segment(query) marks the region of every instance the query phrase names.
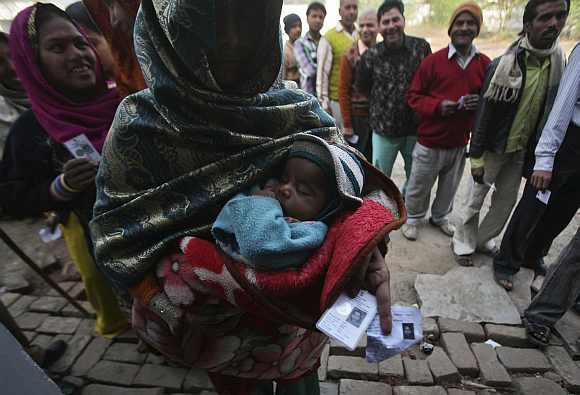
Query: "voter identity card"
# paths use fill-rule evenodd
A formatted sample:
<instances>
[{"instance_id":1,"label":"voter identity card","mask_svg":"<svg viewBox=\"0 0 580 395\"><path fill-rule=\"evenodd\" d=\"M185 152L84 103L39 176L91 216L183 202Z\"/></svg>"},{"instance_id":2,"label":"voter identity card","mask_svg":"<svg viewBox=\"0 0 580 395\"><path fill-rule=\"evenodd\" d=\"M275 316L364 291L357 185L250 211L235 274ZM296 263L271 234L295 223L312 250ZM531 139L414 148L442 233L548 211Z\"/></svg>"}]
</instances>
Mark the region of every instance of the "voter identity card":
<instances>
[{"instance_id":1,"label":"voter identity card","mask_svg":"<svg viewBox=\"0 0 580 395\"><path fill-rule=\"evenodd\" d=\"M85 158L90 160L94 162L99 162L101 158L99 153L88 139L85 134L81 134L63 143L67 148L74 158Z\"/></svg>"},{"instance_id":2,"label":"voter identity card","mask_svg":"<svg viewBox=\"0 0 580 395\"><path fill-rule=\"evenodd\" d=\"M391 357L420 342L423 338L421 311L415 307L397 306L392 306L391 310L392 314L392 332L388 335L384 335L380 326L380 321L378 317L373 320L368 329L367 334L366 358L368 362L380 362Z\"/></svg>"},{"instance_id":3,"label":"voter identity card","mask_svg":"<svg viewBox=\"0 0 580 395\"><path fill-rule=\"evenodd\" d=\"M551 191L549 190L545 190L543 191L538 191L536 198L541 202L546 205L548 205L551 195Z\"/></svg>"},{"instance_id":4,"label":"voter identity card","mask_svg":"<svg viewBox=\"0 0 580 395\"><path fill-rule=\"evenodd\" d=\"M377 313L377 304L375 296L366 291L361 290L355 298L350 298L346 293L342 293L334 304L327 310L324 313L316 325L319 330L330 337L335 339L345 345L349 350L354 351L358 343Z\"/></svg>"}]
</instances>

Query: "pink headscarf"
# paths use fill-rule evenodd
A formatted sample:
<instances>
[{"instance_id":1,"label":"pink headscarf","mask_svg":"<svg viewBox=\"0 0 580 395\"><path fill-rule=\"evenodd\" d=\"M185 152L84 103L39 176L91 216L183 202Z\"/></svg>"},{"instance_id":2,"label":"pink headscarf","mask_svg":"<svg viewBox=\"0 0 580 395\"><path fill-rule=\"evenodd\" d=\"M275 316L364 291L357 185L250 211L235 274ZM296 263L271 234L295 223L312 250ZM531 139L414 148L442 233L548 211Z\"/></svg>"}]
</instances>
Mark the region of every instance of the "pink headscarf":
<instances>
[{"instance_id":1,"label":"pink headscarf","mask_svg":"<svg viewBox=\"0 0 580 395\"><path fill-rule=\"evenodd\" d=\"M32 109L38 121L52 139L61 144L81 134L85 134L97 150L100 152L120 101L118 93L115 89L111 90L107 89L100 62L97 62L96 73L98 85L102 86L103 94L87 102L78 103L69 99L48 83L41 70L37 54L34 48L33 41L37 41L35 20L37 7L56 7L49 4L36 3L20 12L12 22L10 34L10 51L17 75L27 93L31 103ZM62 10L62 16L74 23Z\"/></svg>"}]
</instances>

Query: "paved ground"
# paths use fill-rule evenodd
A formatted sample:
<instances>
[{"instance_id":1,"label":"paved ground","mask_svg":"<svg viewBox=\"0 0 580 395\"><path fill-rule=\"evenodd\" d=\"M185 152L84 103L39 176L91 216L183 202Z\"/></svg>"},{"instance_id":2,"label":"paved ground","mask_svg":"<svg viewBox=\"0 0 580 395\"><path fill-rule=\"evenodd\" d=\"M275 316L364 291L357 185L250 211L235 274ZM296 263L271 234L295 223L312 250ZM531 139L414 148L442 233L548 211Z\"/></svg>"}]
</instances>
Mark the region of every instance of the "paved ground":
<instances>
[{"instance_id":1,"label":"paved ground","mask_svg":"<svg viewBox=\"0 0 580 395\"><path fill-rule=\"evenodd\" d=\"M457 321L439 317L424 320L424 329L428 340L437 347L431 355L426 355L417 347L379 364L369 364L364 359L364 342L353 353L332 342L326 349L319 372L322 392L327 395L342 394L443 394L456 395L504 393L553 394L580 393L580 362L573 361L563 341L557 339L552 346L542 352L526 342L522 327ZM1 297L33 343L43 345L55 338L68 340L69 350L48 372L67 394L95 395L99 394L140 395L194 393L212 394L211 385L203 372L169 365L162 357L137 351L136 338L130 333L112 342L93 336L93 318L83 318L61 298L54 295L17 262L1 245L0 254L4 263L0 268L0 275L10 272L23 274L35 287L32 294L5 293ZM412 304L418 302L414 286L416 276L421 273L444 274L455 268L449 246L449 239L426 225L415 243L408 242L397 232L392 237L392 245L387 260L393 275L392 285L394 298L401 303ZM32 256L61 255L62 243L47 247L37 241L38 222L0 223ZM577 228L580 218L576 217L571 225L554 243L547 262L552 262ZM69 280L60 284L79 300L83 299L82 284ZM458 196L456 211L460 209L467 185L464 181ZM503 346L496 349L482 343L491 338ZM393 179L402 182L402 167L398 164ZM478 267L489 265L489 258L477 257ZM571 316L570 322L580 321L580 317ZM580 333L580 325L571 330Z\"/></svg>"}]
</instances>

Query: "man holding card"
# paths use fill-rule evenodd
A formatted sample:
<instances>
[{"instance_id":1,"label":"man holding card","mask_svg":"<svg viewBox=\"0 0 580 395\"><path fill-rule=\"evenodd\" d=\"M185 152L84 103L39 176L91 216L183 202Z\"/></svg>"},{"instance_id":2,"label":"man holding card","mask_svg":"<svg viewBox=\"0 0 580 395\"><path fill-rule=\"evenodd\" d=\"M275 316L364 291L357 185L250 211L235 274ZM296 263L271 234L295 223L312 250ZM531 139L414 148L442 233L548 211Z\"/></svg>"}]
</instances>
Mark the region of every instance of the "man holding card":
<instances>
[{"instance_id":1,"label":"man holding card","mask_svg":"<svg viewBox=\"0 0 580 395\"><path fill-rule=\"evenodd\" d=\"M550 199L547 193L539 196L543 201L536 201L537 190L531 183L531 176L534 165L534 151L544 128L549 128L547 121L555 101L565 64L565 52L558 42L558 37L564 26L568 15L569 5L565 0L531 0L526 5L523 17L523 33L508 49L505 54L494 62L488 73L483 102L471 146L472 173L476 182L488 184L495 183L497 190L492 199L491 214L501 212L501 222L497 220L497 234L499 234L515 202L522 175L528 179L526 191L505 232L499 252L494 256L494 275L498 284L509 291L513 286L513 278L521 266L529 267L539 273L543 273L542 258L558 231L542 227L543 236L535 237L531 231L537 227L546 202ZM455 243L456 253L462 254L466 252L458 250L461 244ZM480 246L484 241L480 235Z\"/></svg>"},{"instance_id":2,"label":"man holding card","mask_svg":"<svg viewBox=\"0 0 580 395\"><path fill-rule=\"evenodd\" d=\"M471 171L473 179L470 184L468 199L454 235L452 247L456 260L461 266L473 266L472 255L477 251L494 257L500 250L493 241L502 231L516 202L529 143L544 124L551 107L563 69L565 54L557 42L558 36L565 23L566 5L564 1L541 1L533 0L528 3L523 19L524 33L498 58L488 68L470 148ZM479 215L485 199L491 188L493 193L490 209L480 225ZM503 282L506 289L510 287L506 272L498 282ZM540 22L547 17L550 23Z\"/></svg>"},{"instance_id":3,"label":"man holding card","mask_svg":"<svg viewBox=\"0 0 580 395\"><path fill-rule=\"evenodd\" d=\"M413 164L406 194L406 201L408 212L408 221L401 231L408 240L416 240L418 235L418 226L426 216L433 185L438 178L437 193L431 210L432 214L429 222L448 236L453 236L454 228L448 221L448 217L452 210L454 198L464 170L466 148L473 123L486 68L490 62L488 57L480 53L473 44L473 40L478 36L483 20L482 10L475 2L469 1L460 5L451 15L448 33L451 38L449 46L425 58L417 70L407 95L408 104L419 116L418 140L413 152Z\"/></svg>"},{"instance_id":4,"label":"man holding card","mask_svg":"<svg viewBox=\"0 0 580 395\"><path fill-rule=\"evenodd\" d=\"M562 78L555 102L535 150L535 163L522 197L515 211L502 241L500 255L493 261L496 272L516 273L520 265L530 266L540 273L544 272L543 257L547 254L552 242L572 220L580 205L580 110L579 102L580 96L580 50L577 45L570 57L570 61Z\"/></svg>"}]
</instances>

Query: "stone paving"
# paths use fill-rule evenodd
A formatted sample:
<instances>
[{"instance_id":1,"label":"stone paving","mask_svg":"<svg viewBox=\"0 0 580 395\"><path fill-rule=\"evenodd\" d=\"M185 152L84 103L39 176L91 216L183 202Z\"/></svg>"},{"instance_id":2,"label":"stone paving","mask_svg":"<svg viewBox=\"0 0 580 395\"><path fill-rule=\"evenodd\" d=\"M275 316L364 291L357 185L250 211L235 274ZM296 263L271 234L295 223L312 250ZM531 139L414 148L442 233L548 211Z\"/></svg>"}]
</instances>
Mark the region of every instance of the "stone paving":
<instances>
[{"instance_id":1,"label":"stone paving","mask_svg":"<svg viewBox=\"0 0 580 395\"><path fill-rule=\"evenodd\" d=\"M430 355L423 353L418 346L381 363L369 363L364 359L366 339L352 352L335 342L329 342L323 354L319 374L322 395L354 394L445 395L502 394L514 393L534 395L580 393L580 361L575 361L560 341L542 351L527 343L523 327L494 324L484 324L445 318L426 318L423 323L425 338L436 347ZM203 371L172 365L161 356L150 353L140 353L137 349L137 338L130 332L113 341L94 336L94 319L63 315L65 305L50 295L38 297L7 292L0 297L34 344L45 346L55 339L63 339L69 343L67 351L47 372L61 387L65 394L78 395L117 395L214 394L210 380ZM489 339L502 345L496 348L484 343ZM78 288L77 284L65 284L69 289Z\"/></svg>"}]
</instances>

